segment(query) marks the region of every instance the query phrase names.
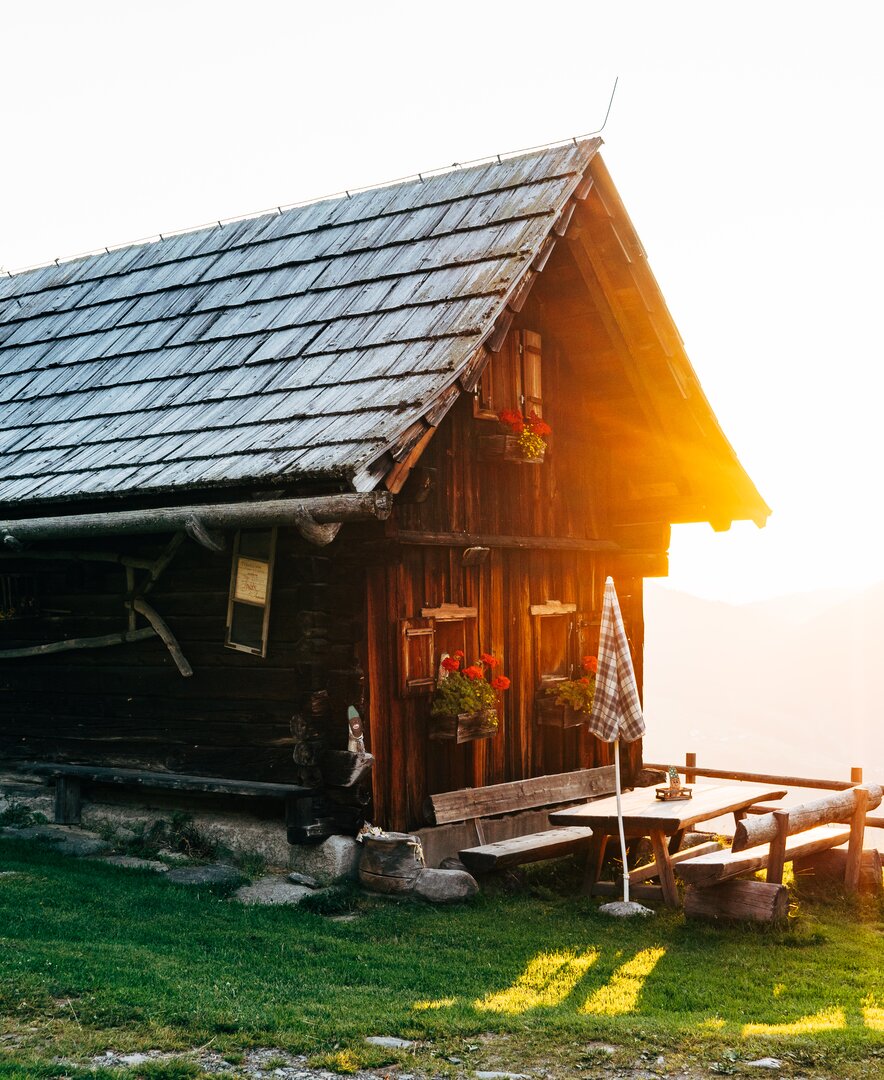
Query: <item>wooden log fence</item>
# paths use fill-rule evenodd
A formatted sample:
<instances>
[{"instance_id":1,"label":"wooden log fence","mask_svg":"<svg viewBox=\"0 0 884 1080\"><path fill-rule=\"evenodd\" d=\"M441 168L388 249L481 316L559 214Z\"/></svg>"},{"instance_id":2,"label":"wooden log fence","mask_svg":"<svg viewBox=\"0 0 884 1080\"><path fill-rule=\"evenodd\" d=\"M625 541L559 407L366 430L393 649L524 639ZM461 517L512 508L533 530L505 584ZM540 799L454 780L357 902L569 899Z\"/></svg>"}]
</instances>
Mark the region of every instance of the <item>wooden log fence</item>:
<instances>
[{"instance_id":1,"label":"wooden log fence","mask_svg":"<svg viewBox=\"0 0 884 1080\"><path fill-rule=\"evenodd\" d=\"M686 783L691 784L698 777L771 784L828 791L847 791L863 783L863 768L856 766L851 767L850 781L844 781L796 776L713 768L697 765L697 754L689 751L685 756L685 764L675 766L685 777ZM884 829L884 816L866 816L866 827ZM651 770L666 770L670 767L669 763L644 762L644 768ZM768 813L773 811L774 807L756 807L749 811Z\"/></svg>"}]
</instances>

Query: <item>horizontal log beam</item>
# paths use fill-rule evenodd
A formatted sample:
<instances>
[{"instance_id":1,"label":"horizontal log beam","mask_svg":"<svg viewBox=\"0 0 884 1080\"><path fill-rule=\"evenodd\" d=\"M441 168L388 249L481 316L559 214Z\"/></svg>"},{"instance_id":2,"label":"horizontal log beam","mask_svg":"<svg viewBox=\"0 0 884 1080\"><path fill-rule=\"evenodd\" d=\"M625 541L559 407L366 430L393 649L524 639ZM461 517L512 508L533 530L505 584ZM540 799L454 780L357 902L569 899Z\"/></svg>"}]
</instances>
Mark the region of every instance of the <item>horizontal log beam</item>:
<instances>
[{"instance_id":1,"label":"horizontal log beam","mask_svg":"<svg viewBox=\"0 0 884 1080\"><path fill-rule=\"evenodd\" d=\"M521 549L593 551L617 552L622 549L612 540L561 537L529 536L505 536L452 532L426 532L402 530L393 534L390 538L406 545L479 547Z\"/></svg>"},{"instance_id":2,"label":"horizontal log beam","mask_svg":"<svg viewBox=\"0 0 884 1080\"><path fill-rule=\"evenodd\" d=\"M362 493L346 493L322 496L220 504L194 505L47 517L33 517L0 521L0 535L21 543L64 537L72 538L127 534L166 533L185 530L195 516L205 530L296 525L298 516L308 514L318 525L375 519L386 520L392 509L392 497L387 491Z\"/></svg>"},{"instance_id":3,"label":"horizontal log beam","mask_svg":"<svg viewBox=\"0 0 884 1080\"><path fill-rule=\"evenodd\" d=\"M736 880L702 888L691 885L686 889L684 899L684 913L686 918L741 920L769 923L783 922L788 916L788 890L782 885L757 881Z\"/></svg>"},{"instance_id":4,"label":"horizontal log beam","mask_svg":"<svg viewBox=\"0 0 884 1080\"><path fill-rule=\"evenodd\" d=\"M821 799L775 811L769 814L737 822L732 847L735 852L773 841L777 835L776 814L788 813L787 835L799 833L820 825L849 821L856 809L858 794L862 789L868 793L868 807L873 809L880 805L882 798L882 789L876 785L869 785L864 788L854 788L827 796Z\"/></svg>"},{"instance_id":5,"label":"horizontal log beam","mask_svg":"<svg viewBox=\"0 0 884 1080\"><path fill-rule=\"evenodd\" d=\"M695 857L721 850L720 845L714 841L710 841L691 848L686 848L675 853L670 856L670 862L673 866ZM659 876L660 869L655 861L630 871L629 876L630 884L638 884Z\"/></svg>"},{"instance_id":6,"label":"horizontal log beam","mask_svg":"<svg viewBox=\"0 0 884 1080\"><path fill-rule=\"evenodd\" d=\"M11 550L7 551L0 550L0 559L27 559L49 561L70 561L103 562L118 564L131 569L151 570L154 566L154 560L133 557L111 552L61 550L51 551L15 551Z\"/></svg>"},{"instance_id":7,"label":"horizontal log beam","mask_svg":"<svg viewBox=\"0 0 884 1080\"><path fill-rule=\"evenodd\" d=\"M674 766L682 773L689 773L693 776L703 776L711 778L775 784L790 787L803 787L822 790L843 791L854 787L855 783L802 777L706 768L693 766L680 766ZM670 764L663 764L644 762L645 768L668 770Z\"/></svg>"},{"instance_id":8,"label":"horizontal log beam","mask_svg":"<svg viewBox=\"0 0 884 1080\"><path fill-rule=\"evenodd\" d=\"M19 648L0 650L0 659L11 659L43 655L78 649L107 647L135 641L145 640L156 636L152 627L92 637L84 637Z\"/></svg>"}]
</instances>

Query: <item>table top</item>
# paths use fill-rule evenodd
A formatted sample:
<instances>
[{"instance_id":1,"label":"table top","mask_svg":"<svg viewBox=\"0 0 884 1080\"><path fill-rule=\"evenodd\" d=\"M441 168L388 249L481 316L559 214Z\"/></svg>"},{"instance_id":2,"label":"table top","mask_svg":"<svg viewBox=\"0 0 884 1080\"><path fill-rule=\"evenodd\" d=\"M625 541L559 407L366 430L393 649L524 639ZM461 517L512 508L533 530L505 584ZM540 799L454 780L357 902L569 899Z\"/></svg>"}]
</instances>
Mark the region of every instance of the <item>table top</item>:
<instances>
[{"instance_id":1,"label":"table top","mask_svg":"<svg viewBox=\"0 0 884 1080\"><path fill-rule=\"evenodd\" d=\"M621 800L625 830L645 835L652 830L659 830L670 835L703 821L746 808L754 803L783 797L786 793L785 789L761 784L719 781L715 782L697 782L690 785L693 793L690 799L667 801L657 800L654 787L634 789L623 793ZM556 825L583 825L601 832L615 833L618 827L616 796L610 796L593 802L556 811L550 814L550 821Z\"/></svg>"}]
</instances>

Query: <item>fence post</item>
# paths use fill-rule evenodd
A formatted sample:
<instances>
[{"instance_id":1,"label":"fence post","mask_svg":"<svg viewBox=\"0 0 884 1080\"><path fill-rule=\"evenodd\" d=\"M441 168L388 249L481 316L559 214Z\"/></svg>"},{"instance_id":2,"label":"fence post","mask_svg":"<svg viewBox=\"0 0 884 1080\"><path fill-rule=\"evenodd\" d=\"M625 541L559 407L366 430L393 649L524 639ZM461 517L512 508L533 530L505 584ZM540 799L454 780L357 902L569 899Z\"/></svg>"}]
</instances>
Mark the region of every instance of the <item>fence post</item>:
<instances>
[{"instance_id":1,"label":"fence post","mask_svg":"<svg viewBox=\"0 0 884 1080\"><path fill-rule=\"evenodd\" d=\"M694 783L697 775L692 771L696 764L696 753L690 752L685 754L685 782L688 784Z\"/></svg>"}]
</instances>

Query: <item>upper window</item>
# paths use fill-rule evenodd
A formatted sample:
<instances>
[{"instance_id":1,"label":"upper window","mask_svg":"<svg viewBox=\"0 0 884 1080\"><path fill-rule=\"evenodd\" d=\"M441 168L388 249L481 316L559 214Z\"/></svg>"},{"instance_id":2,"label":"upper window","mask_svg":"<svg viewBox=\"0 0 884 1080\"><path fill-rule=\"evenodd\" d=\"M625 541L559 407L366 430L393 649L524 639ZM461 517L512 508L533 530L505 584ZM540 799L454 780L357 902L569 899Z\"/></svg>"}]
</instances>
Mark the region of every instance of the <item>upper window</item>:
<instances>
[{"instance_id":1,"label":"upper window","mask_svg":"<svg viewBox=\"0 0 884 1080\"><path fill-rule=\"evenodd\" d=\"M488 363L481 377L475 393L474 404L474 415L479 418L496 420L503 409L518 410L528 417L532 412L539 416L543 415L541 365L541 336L531 330L513 330L507 336L500 350Z\"/></svg>"}]
</instances>

